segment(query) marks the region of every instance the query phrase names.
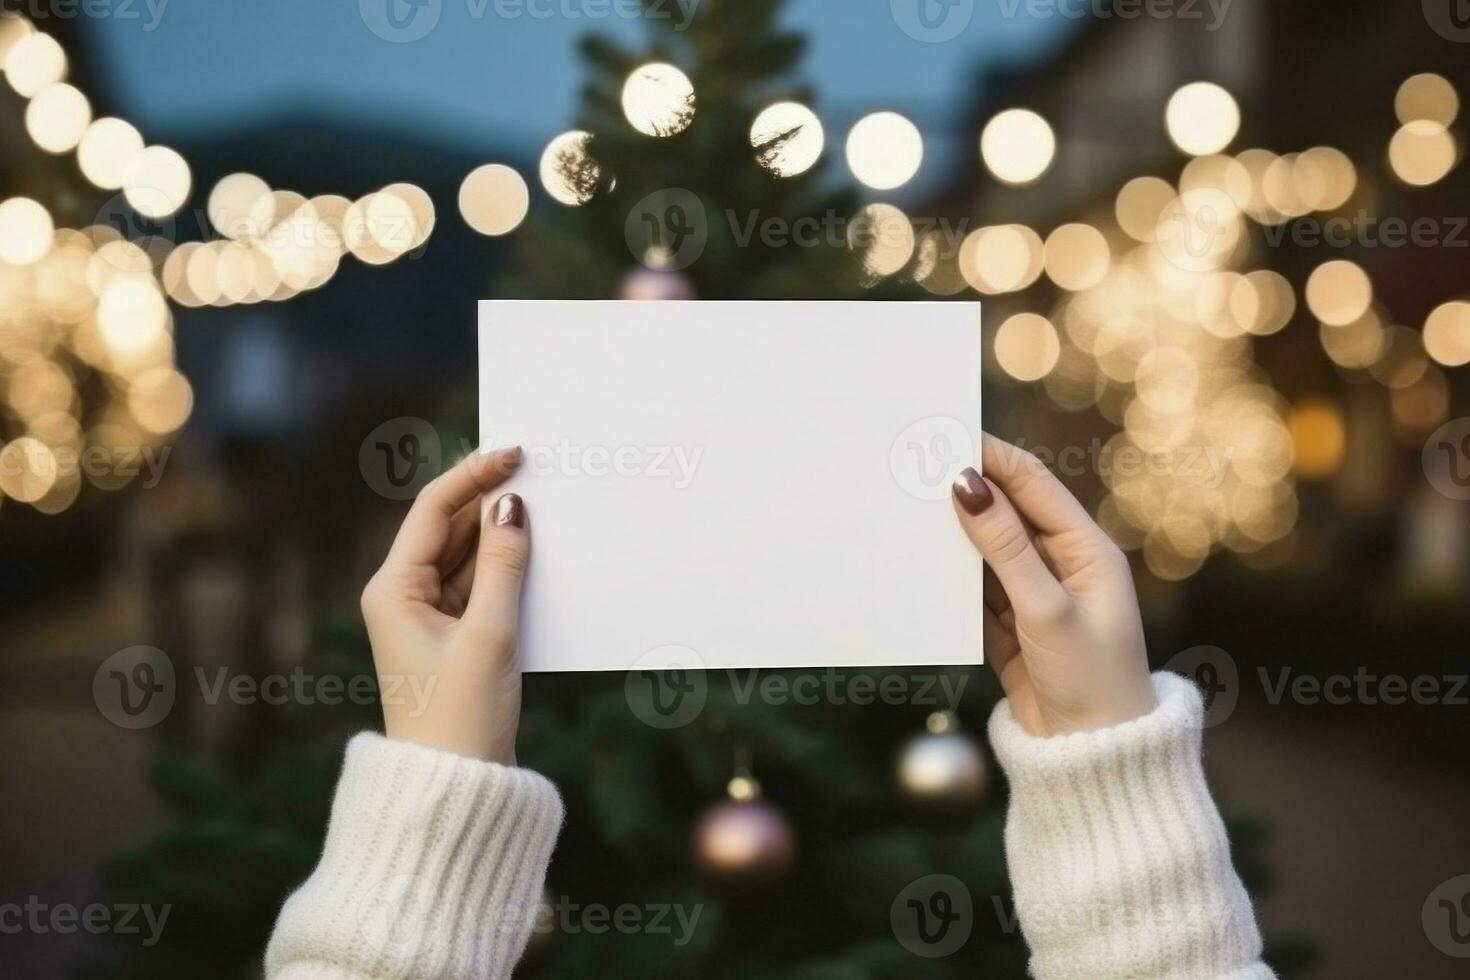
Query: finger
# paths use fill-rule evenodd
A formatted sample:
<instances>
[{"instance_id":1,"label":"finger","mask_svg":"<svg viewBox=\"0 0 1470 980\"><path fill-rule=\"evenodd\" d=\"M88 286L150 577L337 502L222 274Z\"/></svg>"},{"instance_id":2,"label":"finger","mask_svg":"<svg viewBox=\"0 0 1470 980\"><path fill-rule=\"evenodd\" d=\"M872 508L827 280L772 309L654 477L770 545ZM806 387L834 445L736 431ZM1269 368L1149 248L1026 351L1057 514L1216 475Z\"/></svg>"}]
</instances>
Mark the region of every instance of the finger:
<instances>
[{"instance_id":1,"label":"finger","mask_svg":"<svg viewBox=\"0 0 1470 980\"><path fill-rule=\"evenodd\" d=\"M388 563L403 565L437 565L449 539L452 519L461 508L504 481L521 462L520 447L510 447L487 453L473 453L425 486L413 504L389 552Z\"/></svg>"},{"instance_id":2,"label":"finger","mask_svg":"<svg viewBox=\"0 0 1470 980\"><path fill-rule=\"evenodd\" d=\"M513 642L518 624L521 588L529 557L529 530L526 507L518 495L509 493L502 496L487 510L475 558L474 578L462 623L471 628L495 637L503 642Z\"/></svg>"},{"instance_id":3,"label":"finger","mask_svg":"<svg viewBox=\"0 0 1470 980\"><path fill-rule=\"evenodd\" d=\"M1020 654L1020 645L1013 628L1009 627L994 613L988 609L984 611L983 632L986 661L998 677L1003 677L1006 670Z\"/></svg>"},{"instance_id":4,"label":"finger","mask_svg":"<svg viewBox=\"0 0 1470 980\"><path fill-rule=\"evenodd\" d=\"M1070 533L1103 535L1084 507L1034 454L985 433L982 438L982 469L984 476L1003 491L1026 521L1043 534L1054 535Z\"/></svg>"},{"instance_id":5,"label":"finger","mask_svg":"<svg viewBox=\"0 0 1470 980\"><path fill-rule=\"evenodd\" d=\"M997 614L1001 614L1011 608L1010 599L991 566L987 562L983 568L983 596L985 605L987 609Z\"/></svg>"},{"instance_id":6,"label":"finger","mask_svg":"<svg viewBox=\"0 0 1470 980\"><path fill-rule=\"evenodd\" d=\"M483 512L481 501L477 497L460 509L451 520L446 544L439 558L438 567L442 576L447 577L462 566L474 545L478 535Z\"/></svg>"},{"instance_id":7,"label":"finger","mask_svg":"<svg viewBox=\"0 0 1470 980\"><path fill-rule=\"evenodd\" d=\"M458 565L453 568L444 579L443 590L453 615L459 617L467 607L475 573L479 530L477 524L474 537L470 542L468 550Z\"/></svg>"},{"instance_id":8,"label":"finger","mask_svg":"<svg viewBox=\"0 0 1470 980\"><path fill-rule=\"evenodd\" d=\"M964 529L1004 589L1018 620L1039 622L1055 618L1071 604L1068 595L1046 565L1031 538L1028 528L1004 493L979 475L973 468L967 467L956 477L953 488L954 503Z\"/></svg>"}]
</instances>

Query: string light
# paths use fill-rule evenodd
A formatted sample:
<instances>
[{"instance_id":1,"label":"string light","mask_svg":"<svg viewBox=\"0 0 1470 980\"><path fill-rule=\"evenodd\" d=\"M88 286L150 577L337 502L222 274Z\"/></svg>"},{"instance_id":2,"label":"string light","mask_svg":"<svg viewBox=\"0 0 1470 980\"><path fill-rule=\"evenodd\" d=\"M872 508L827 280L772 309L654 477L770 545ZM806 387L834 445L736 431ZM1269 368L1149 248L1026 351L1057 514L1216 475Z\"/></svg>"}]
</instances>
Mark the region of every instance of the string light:
<instances>
[{"instance_id":1,"label":"string light","mask_svg":"<svg viewBox=\"0 0 1470 980\"><path fill-rule=\"evenodd\" d=\"M590 156L589 149L592 133L579 130L573 130L560 134L549 142L540 159L539 176L544 188L553 199L564 205L573 206L584 204L592 198L601 172Z\"/></svg>"},{"instance_id":2,"label":"string light","mask_svg":"<svg viewBox=\"0 0 1470 980\"><path fill-rule=\"evenodd\" d=\"M757 163L779 177L792 177L806 172L818 161L824 148L825 137L822 125L814 112L804 105L794 102L778 102L762 110L753 120L749 136L750 144L757 152Z\"/></svg>"},{"instance_id":3,"label":"string light","mask_svg":"<svg viewBox=\"0 0 1470 980\"><path fill-rule=\"evenodd\" d=\"M92 110L89 102L79 90L68 84L58 82L48 86L37 93L28 106L25 118L28 133L37 146L48 153L60 154L69 152L77 147L92 121Z\"/></svg>"},{"instance_id":4,"label":"string light","mask_svg":"<svg viewBox=\"0 0 1470 980\"><path fill-rule=\"evenodd\" d=\"M1241 121L1238 105L1228 91L1216 84L1207 82L1195 82L1183 86L1171 96L1166 107L1165 122L1169 137L1182 152L1197 156L1219 153L1229 145L1238 133Z\"/></svg>"},{"instance_id":5,"label":"string light","mask_svg":"<svg viewBox=\"0 0 1470 980\"><path fill-rule=\"evenodd\" d=\"M851 128L846 145L846 158L854 176L865 185L880 190L894 189L906 183L917 173L923 157L923 142L917 127L908 119L894 112L879 112L863 117Z\"/></svg>"},{"instance_id":6,"label":"string light","mask_svg":"<svg viewBox=\"0 0 1470 980\"><path fill-rule=\"evenodd\" d=\"M626 119L636 130L646 135L658 137L671 136L686 130L693 120L695 112L695 98L693 86L687 75L675 66L662 62L643 65L629 74L622 91L621 102Z\"/></svg>"},{"instance_id":7,"label":"string light","mask_svg":"<svg viewBox=\"0 0 1470 980\"><path fill-rule=\"evenodd\" d=\"M472 171L464 180L459 191L458 204L462 217L473 230L486 236L501 236L509 233L519 226L526 216L529 208L529 189L524 179L516 170L503 164L486 164Z\"/></svg>"},{"instance_id":8,"label":"string light","mask_svg":"<svg viewBox=\"0 0 1470 980\"><path fill-rule=\"evenodd\" d=\"M1056 151L1055 137L1051 127L1043 117L1033 111L1022 109L1010 109L1001 112L991 119L983 129L980 141L981 158L988 170L1001 182L1012 185L1025 185L1037 180L1051 167Z\"/></svg>"},{"instance_id":9,"label":"string light","mask_svg":"<svg viewBox=\"0 0 1470 980\"><path fill-rule=\"evenodd\" d=\"M1455 367L1470 364L1470 303L1462 301L1453 301L1439 306L1428 315L1423 330L1423 344L1430 357L1441 365Z\"/></svg>"}]
</instances>

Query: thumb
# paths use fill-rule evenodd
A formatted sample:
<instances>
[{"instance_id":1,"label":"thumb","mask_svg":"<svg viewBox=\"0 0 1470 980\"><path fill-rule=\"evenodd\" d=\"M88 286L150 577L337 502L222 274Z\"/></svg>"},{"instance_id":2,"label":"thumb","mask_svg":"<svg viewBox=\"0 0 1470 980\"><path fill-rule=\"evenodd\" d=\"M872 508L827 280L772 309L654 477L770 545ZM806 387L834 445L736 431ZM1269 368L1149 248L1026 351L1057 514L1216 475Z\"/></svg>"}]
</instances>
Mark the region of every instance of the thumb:
<instances>
[{"instance_id":1,"label":"thumb","mask_svg":"<svg viewBox=\"0 0 1470 980\"><path fill-rule=\"evenodd\" d=\"M971 468L966 468L954 479L953 496L962 526L1004 588L1018 621L1037 623L1055 621L1070 605L1070 597L1046 564L1033 541L1030 530L1002 491Z\"/></svg>"},{"instance_id":2,"label":"thumb","mask_svg":"<svg viewBox=\"0 0 1470 980\"><path fill-rule=\"evenodd\" d=\"M497 499L485 514L482 523L473 584L462 622L474 629L494 635L505 643L514 644L518 623L521 588L529 557L529 530L525 505L519 495L508 493Z\"/></svg>"}]
</instances>

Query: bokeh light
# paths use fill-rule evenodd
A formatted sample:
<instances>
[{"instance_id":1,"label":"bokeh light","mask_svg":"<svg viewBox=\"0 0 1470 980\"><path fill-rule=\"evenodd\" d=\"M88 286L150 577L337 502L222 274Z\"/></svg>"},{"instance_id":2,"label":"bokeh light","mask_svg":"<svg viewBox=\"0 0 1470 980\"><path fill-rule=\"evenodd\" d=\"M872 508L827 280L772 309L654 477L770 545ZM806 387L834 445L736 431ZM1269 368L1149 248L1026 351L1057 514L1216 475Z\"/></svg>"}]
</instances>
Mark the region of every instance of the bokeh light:
<instances>
[{"instance_id":1,"label":"bokeh light","mask_svg":"<svg viewBox=\"0 0 1470 980\"><path fill-rule=\"evenodd\" d=\"M1047 237L1044 248L1044 266L1047 274L1058 287L1071 291L1081 291L1097 285L1106 275L1110 267L1111 255L1106 238L1098 229L1086 224L1073 223L1060 226Z\"/></svg>"},{"instance_id":2,"label":"bokeh light","mask_svg":"<svg viewBox=\"0 0 1470 980\"><path fill-rule=\"evenodd\" d=\"M760 165L778 176L789 177L804 173L814 165L823 151L825 140L823 128L815 113L804 105L794 102L778 102L761 111L753 121L749 137L751 145L757 152L757 160Z\"/></svg>"},{"instance_id":3,"label":"bokeh light","mask_svg":"<svg viewBox=\"0 0 1470 980\"><path fill-rule=\"evenodd\" d=\"M1453 84L1441 75L1430 73L1421 73L1410 77L1401 84L1395 96L1395 112L1400 123L1405 124L1420 120L1426 120L1448 127L1457 119L1460 106L1459 96Z\"/></svg>"},{"instance_id":4,"label":"bokeh light","mask_svg":"<svg viewBox=\"0 0 1470 980\"><path fill-rule=\"evenodd\" d=\"M1056 328L1047 318L1034 313L1020 313L1012 316L1002 323L995 336L994 347L997 362L1007 374L1019 381L1031 382L1045 377L1056 366L1060 352L1060 342Z\"/></svg>"},{"instance_id":5,"label":"bokeh light","mask_svg":"<svg viewBox=\"0 0 1470 980\"><path fill-rule=\"evenodd\" d=\"M1423 346L1430 357L1439 364L1449 367L1457 367L1470 363L1470 302L1452 301L1439 306L1428 315L1423 330Z\"/></svg>"},{"instance_id":6,"label":"bokeh light","mask_svg":"<svg viewBox=\"0 0 1470 980\"><path fill-rule=\"evenodd\" d=\"M234 173L220 179L212 190L207 203L207 213L211 223L217 231L229 238L238 240L256 238L268 231L274 214L266 215L256 209L259 203L271 194L271 188L262 178L250 173Z\"/></svg>"},{"instance_id":7,"label":"bokeh light","mask_svg":"<svg viewBox=\"0 0 1470 980\"><path fill-rule=\"evenodd\" d=\"M111 117L103 117L92 122L83 135L77 148L77 160L83 175L97 187L107 190L118 190L122 188L133 166L135 158L144 148L143 138L135 127L123 120Z\"/></svg>"},{"instance_id":8,"label":"bokeh light","mask_svg":"<svg viewBox=\"0 0 1470 980\"><path fill-rule=\"evenodd\" d=\"M1389 163L1395 175L1406 184L1413 186L1428 186L1444 178L1455 166L1457 159L1457 149L1454 138L1441 123L1425 120L1416 120L1405 124L1394 134L1389 147Z\"/></svg>"},{"instance_id":9,"label":"bokeh light","mask_svg":"<svg viewBox=\"0 0 1470 980\"><path fill-rule=\"evenodd\" d=\"M27 106L25 120L28 133L37 146L48 153L57 154L69 152L77 147L92 121L92 106L80 90L66 83L55 83L41 90Z\"/></svg>"},{"instance_id":10,"label":"bokeh light","mask_svg":"<svg viewBox=\"0 0 1470 980\"><path fill-rule=\"evenodd\" d=\"M1027 226L1016 224L983 227L970 233L961 244L959 263L962 275L972 287L983 294L998 294L1018 291L1032 285L1041 274L1044 266L1044 246L1038 234Z\"/></svg>"},{"instance_id":11,"label":"bokeh light","mask_svg":"<svg viewBox=\"0 0 1470 980\"><path fill-rule=\"evenodd\" d=\"M1036 181L1049 169L1055 157L1056 141L1052 128L1042 116L1027 109L1008 109L999 113L986 124L980 137L980 152L982 160L992 175L1004 184L1023 185Z\"/></svg>"},{"instance_id":12,"label":"bokeh light","mask_svg":"<svg viewBox=\"0 0 1470 980\"><path fill-rule=\"evenodd\" d=\"M875 189L886 190L898 187L909 181L918 170L923 158L923 141L917 127L905 117L893 112L878 112L863 117L851 129L846 144L846 158L852 173L862 183Z\"/></svg>"},{"instance_id":13,"label":"bokeh light","mask_svg":"<svg viewBox=\"0 0 1470 980\"><path fill-rule=\"evenodd\" d=\"M892 275L906 266L915 253L916 238L912 222L902 210L890 204L874 203L864 207L850 224L848 234L849 246L861 252L864 271L870 276L881 277Z\"/></svg>"},{"instance_id":14,"label":"bokeh light","mask_svg":"<svg viewBox=\"0 0 1470 980\"><path fill-rule=\"evenodd\" d=\"M1309 277L1306 288L1306 299L1309 309L1323 323L1332 326L1344 326L1360 319L1367 311L1373 299L1372 285L1365 271L1355 263L1345 260L1331 260L1317 267Z\"/></svg>"},{"instance_id":15,"label":"bokeh light","mask_svg":"<svg viewBox=\"0 0 1470 980\"><path fill-rule=\"evenodd\" d=\"M30 198L18 197L0 202L0 260L15 265L28 265L37 261L51 249L54 230L53 218L44 206Z\"/></svg>"},{"instance_id":16,"label":"bokeh light","mask_svg":"<svg viewBox=\"0 0 1470 980\"><path fill-rule=\"evenodd\" d=\"M66 55L59 43L48 34L36 31L28 31L11 45L3 65L7 80L16 93L26 98L32 98L48 86L65 79L68 64Z\"/></svg>"},{"instance_id":17,"label":"bokeh light","mask_svg":"<svg viewBox=\"0 0 1470 980\"><path fill-rule=\"evenodd\" d=\"M129 204L143 216L155 219L165 218L175 213L186 204L192 185L192 178L189 166L182 156L170 148L158 145L147 147L133 157L124 186L124 193Z\"/></svg>"},{"instance_id":18,"label":"bokeh light","mask_svg":"<svg viewBox=\"0 0 1470 980\"><path fill-rule=\"evenodd\" d=\"M508 234L521 224L529 211L529 189L523 177L512 167L499 163L482 165L467 175L459 190L458 203L462 217L471 228L482 235L497 236Z\"/></svg>"},{"instance_id":19,"label":"bokeh light","mask_svg":"<svg viewBox=\"0 0 1470 980\"><path fill-rule=\"evenodd\" d=\"M1233 96L1219 85L1207 82L1195 82L1183 86L1172 95L1167 104L1165 115L1166 128L1170 138L1181 151L1196 156L1220 153L1235 139L1241 123L1240 110Z\"/></svg>"},{"instance_id":20,"label":"bokeh light","mask_svg":"<svg viewBox=\"0 0 1470 980\"><path fill-rule=\"evenodd\" d=\"M583 130L573 130L562 133L549 142L540 159L539 176L543 187L554 200L567 206L578 206L592 199L601 178L600 169L590 155L589 146L593 135Z\"/></svg>"},{"instance_id":21,"label":"bokeh light","mask_svg":"<svg viewBox=\"0 0 1470 980\"><path fill-rule=\"evenodd\" d=\"M1333 402L1321 397L1309 397L1301 400L1293 407L1288 417L1288 427L1293 445L1294 467L1298 475L1305 479L1324 479L1336 473L1341 466L1346 444L1346 428L1341 412Z\"/></svg>"},{"instance_id":22,"label":"bokeh light","mask_svg":"<svg viewBox=\"0 0 1470 980\"><path fill-rule=\"evenodd\" d=\"M1176 197L1175 189L1167 181L1154 177L1139 177L1128 181L1118 193L1115 204L1115 217L1121 229L1134 240L1145 243L1154 241L1160 217L1165 209Z\"/></svg>"},{"instance_id":23,"label":"bokeh light","mask_svg":"<svg viewBox=\"0 0 1470 980\"><path fill-rule=\"evenodd\" d=\"M661 137L674 135L686 129L692 121L695 113L695 99L693 85L685 73L671 64L658 62L644 65L631 72L622 88L621 103L625 117L634 128L645 135Z\"/></svg>"}]
</instances>

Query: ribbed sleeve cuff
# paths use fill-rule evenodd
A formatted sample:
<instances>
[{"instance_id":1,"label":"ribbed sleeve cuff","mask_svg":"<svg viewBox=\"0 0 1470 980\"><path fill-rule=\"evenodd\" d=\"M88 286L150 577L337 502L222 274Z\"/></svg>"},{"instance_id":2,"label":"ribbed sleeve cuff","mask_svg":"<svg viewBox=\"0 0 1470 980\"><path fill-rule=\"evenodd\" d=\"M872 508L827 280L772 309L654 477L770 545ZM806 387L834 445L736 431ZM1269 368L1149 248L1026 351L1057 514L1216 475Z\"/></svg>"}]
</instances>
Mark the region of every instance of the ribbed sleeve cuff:
<instances>
[{"instance_id":1,"label":"ribbed sleeve cuff","mask_svg":"<svg viewBox=\"0 0 1470 980\"><path fill-rule=\"evenodd\" d=\"M542 895L545 873L564 814L560 797L550 782L532 771L496 765L365 732L351 739L336 793L322 858L313 874L284 904L265 961L269 980L507 978L526 945Z\"/></svg>"},{"instance_id":2,"label":"ribbed sleeve cuff","mask_svg":"<svg viewBox=\"0 0 1470 980\"><path fill-rule=\"evenodd\" d=\"M1016 723L1005 701L997 706L988 724L991 742L1012 786L1005 838L1018 918L1032 952L1031 973L1038 980L1118 980L1145 977L1160 980L1266 980L1274 974L1260 962L1261 941L1248 898L1232 866L1224 826L1209 793L1200 760L1202 705L1199 693L1187 680L1169 672L1153 676L1157 705L1149 715L1106 730L1046 738L1029 735Z\"/></svg>"}]
</instances>

